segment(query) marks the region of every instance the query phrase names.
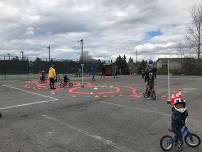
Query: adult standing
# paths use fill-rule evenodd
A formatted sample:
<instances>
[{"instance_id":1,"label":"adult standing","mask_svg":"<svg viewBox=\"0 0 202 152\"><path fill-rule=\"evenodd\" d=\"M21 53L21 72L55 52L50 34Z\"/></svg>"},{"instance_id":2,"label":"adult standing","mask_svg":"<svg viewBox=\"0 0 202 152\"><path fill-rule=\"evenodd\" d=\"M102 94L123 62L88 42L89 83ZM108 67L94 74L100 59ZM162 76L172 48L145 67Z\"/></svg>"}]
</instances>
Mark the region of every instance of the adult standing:
<instances>
[{"instance_id":1,"label":"adult standing","mask_svg":"<svg viewBox=\"0 0 202 152\"><path fill-rule=\"evenodd\" d=\"M55 89L54 84L55 80L54 80L56 77L56 73L54 67L55 66L51 66L49 69L48 77L50 82L50 89Z\"/></svg>"},{"instance_id":2,"label":"adult standing","mask_svg":"<svg viewBox=\"0 0 202 152\"><path fill-rule=\"evenodd\" d=\"M116 66L113 62L112 67L112 75L114 78L115 80L116 72Z\"/></svg>"},{"instance_id":3,"label":"adult standing","mask_svg":"<svg viewBox=\"0 0 202 152\"><path fill-rule=\"evenodd\" d=\"M105 70L106 70L104 65L102 65L101 73L102 71L101 75L101 79L103 77L105 77Z\"/></svg>"},{"instance_id":4,"label":"adult standing","mask_svg":"<svg viewBox=\"0 0 202 152\"><path fill-rule=\"evenodd\" d=\"M96 69L95 65L92 65L91 68L92 80L95 81Z\"/></svg>"}]
</instances>

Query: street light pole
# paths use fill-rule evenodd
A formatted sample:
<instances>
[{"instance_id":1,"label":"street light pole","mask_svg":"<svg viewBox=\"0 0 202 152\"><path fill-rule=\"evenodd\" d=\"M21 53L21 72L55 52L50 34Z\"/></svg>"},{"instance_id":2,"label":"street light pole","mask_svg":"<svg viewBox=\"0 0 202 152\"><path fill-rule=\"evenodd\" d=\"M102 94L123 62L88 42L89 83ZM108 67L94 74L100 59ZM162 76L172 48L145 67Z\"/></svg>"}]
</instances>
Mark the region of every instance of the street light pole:
<instances>
[{"instance_id":1,"label":"street light pole","mask_svg":"<svg viewBox=\"0 0 202 152\"><path fill-rule=\"evenodd\" d=\"M171 90L170 83L170 59L172 58L169 59L168 57L167 69L168 67L168 102L170 103L171 102L170 99L170 88ZM171 57L171 56L171 52L169 50L169 57Z\"/></svg>"},{"instance_id":2,"label":"street light pole","mask_svg":"<svg viewBox=\"0 0 202 152\"><path fill-rule=\"evenodd\" d=\"M22 54L22 61L23 59L23 53L25 52L21 51L20 53Z\"/></svg>"},{"instance_id":3,"label":"street light pole","mask_svg":"<svg viewBox=\"0 0 202 152\"><path fill-rule=\"evenodd\" d=\"M168 100L170 103L170 60L168 58L168 67L167 65L168 71Z\"/></svg>"},{"instance_id":4,"label":"street light pole","mask_svg":"<svg viewBox=\"0 0 202 152\"><path fill-rule=\"evenodd\" d=\"M49 64L50 62L50 44L47 48L49 49Z\"/></svg>"},{"instance_id":5,"label":"street light pole","mask_svg":"<svg viewBox=\"0 0 202 152\"><path fill-rule=\"evenodd\" d=\"M84 43L83 39L80 40L81 44L81 63L82 65L84 61L83 56L83 43Z\"/></svg>"},{"instance_id":6,"label":"street light pole","mask_svg":"<svg viewBox=\"0 0 202 152\"><path fill-rule=\"evenodd\" d=\"M7 54L9 59L10 61L10 53Z\"/></svg>"},{"instance_id":7,"label":"street light pole","mask_svg":"<svg viewBox=\"0 0 202 152\"><path fill-rule=\"evenodd\" d=\"M82 39L79 41L81 45L81 56L80 60L82 69L82 78L81 83L82 81L81 86L83 88L84 88L83 79L83 70L84 66L83 53L83 46L84 40Z\"/></svg>"}]
</instances>

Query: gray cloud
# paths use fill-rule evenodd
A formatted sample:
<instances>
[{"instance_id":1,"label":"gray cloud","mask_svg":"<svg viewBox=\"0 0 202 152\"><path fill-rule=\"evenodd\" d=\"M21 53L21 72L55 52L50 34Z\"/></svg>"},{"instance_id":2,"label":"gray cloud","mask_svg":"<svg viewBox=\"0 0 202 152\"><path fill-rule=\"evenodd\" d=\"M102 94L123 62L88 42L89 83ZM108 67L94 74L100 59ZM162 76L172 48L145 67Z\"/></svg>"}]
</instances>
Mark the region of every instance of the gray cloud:
<instances>
[{"instance_id":1,"label":"gray cloud","mask_svg":"<svg viewBox=\"0 0 202 152\"><path fill-rule=\"evenodd\" d=\"M119 54L124 54L134 56L135 52L134 47L144 45L148 43L156 46L171 43L176 44L182 41L187 27L191 21L189 14L191 7L196 4L197 0L195 1L178 0L174 1L164 0L156 0L152 1L148 0L96 0L42 0L38 1L28 0L22 0L18 1L14 0L0 0L0 51L1 55L7 54L8 52L14 55L18 55L20 50L24 51L25 55L30 56L34 56L47 57L47 47L50 43L53 51L52 56L55 58L62 58L75 59L79 57L80 49L80 45L76 42L82 38L84 39L84 49L90 53L94 58L112 58ZM160 55L168 54L168 51L177 49L174 47L161 48L155 47L155 53L151 53L152 49L146 51L142 50L142 58L147 58L148 54L154 59ZM162 35L158 35L154 37L148 37L147 32L156 31L161 30Z\"/></svg>"}]
</instances>

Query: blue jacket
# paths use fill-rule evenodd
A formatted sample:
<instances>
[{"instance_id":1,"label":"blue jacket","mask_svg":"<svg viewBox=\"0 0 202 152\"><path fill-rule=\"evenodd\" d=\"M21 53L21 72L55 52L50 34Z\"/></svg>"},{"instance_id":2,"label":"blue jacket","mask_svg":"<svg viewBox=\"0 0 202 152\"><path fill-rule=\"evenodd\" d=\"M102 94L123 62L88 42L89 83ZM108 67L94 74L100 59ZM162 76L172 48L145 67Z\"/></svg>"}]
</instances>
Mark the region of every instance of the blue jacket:
<instances>
[{"instance_id":1,"label":"blue jacket","mask_svg":"<svg viewBox=\"0 0 202 152\"><path fill-rule=\"evenodd\" d=\"M171 123L172 129L177 130L181 129L185 124L185 121L188 115L187 109L184 113L182 113L178 112L173 106L172 111L171 121L173 121Z\"/></svg>"},{"instance_id":2,"label":"blue jacket","mask_svg":"<svg viewBox=\"0 0 202 152\"><path fill-rule=\"evenodd\" d=\"M97 67L93 66L91 68L91 74L94 75L96 74L96 68Z\"/></svg>"}]
</instances>

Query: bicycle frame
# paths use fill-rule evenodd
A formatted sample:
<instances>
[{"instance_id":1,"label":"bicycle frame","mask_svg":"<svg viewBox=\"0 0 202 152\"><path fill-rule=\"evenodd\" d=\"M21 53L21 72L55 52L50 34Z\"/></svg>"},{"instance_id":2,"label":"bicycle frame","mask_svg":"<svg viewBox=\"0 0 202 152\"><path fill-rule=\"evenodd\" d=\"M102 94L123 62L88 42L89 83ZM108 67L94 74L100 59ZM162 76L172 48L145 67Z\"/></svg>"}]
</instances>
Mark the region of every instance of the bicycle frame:
<instances>
[{"instance_id":1,"label":"bicycle frame","mask_svg":"<svg viewBox=\"0 0 202 152\"><path fill-rule=\"evenodd\" d=\"M189 131L188 127L185 126L181 132L182 133L182 136L184 139L185 135L188 135L190 138L192 138L192 136L190 136L191 135L191 132ZM174 137L174 139L172 141L168 141L169 144L177 144L178 143L178 136L177 137ZM191 140L192 140L192 139Z\"/></svg>"}]
</instances>

